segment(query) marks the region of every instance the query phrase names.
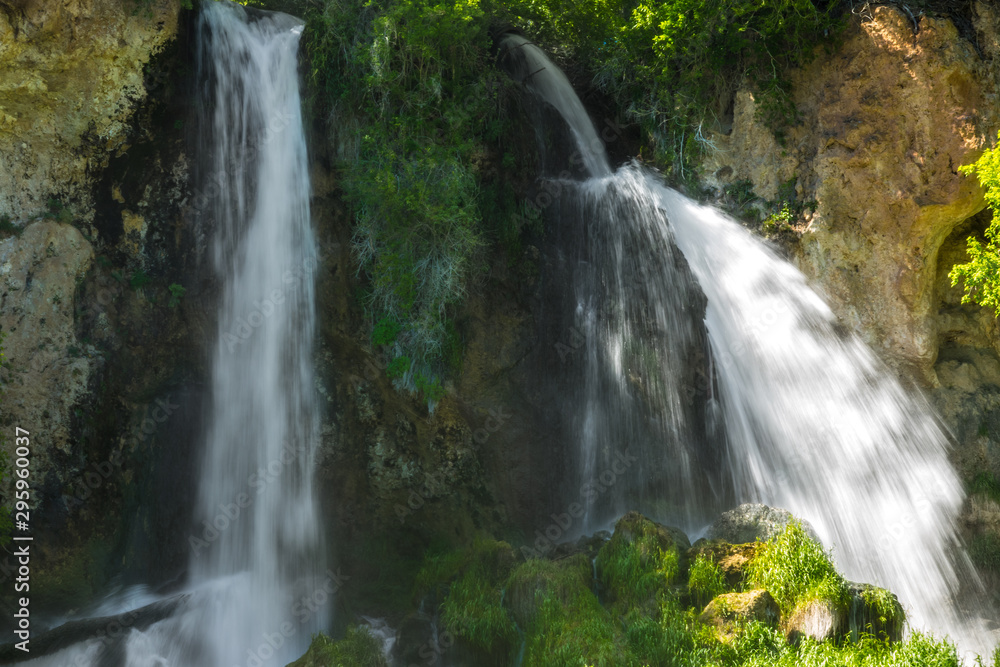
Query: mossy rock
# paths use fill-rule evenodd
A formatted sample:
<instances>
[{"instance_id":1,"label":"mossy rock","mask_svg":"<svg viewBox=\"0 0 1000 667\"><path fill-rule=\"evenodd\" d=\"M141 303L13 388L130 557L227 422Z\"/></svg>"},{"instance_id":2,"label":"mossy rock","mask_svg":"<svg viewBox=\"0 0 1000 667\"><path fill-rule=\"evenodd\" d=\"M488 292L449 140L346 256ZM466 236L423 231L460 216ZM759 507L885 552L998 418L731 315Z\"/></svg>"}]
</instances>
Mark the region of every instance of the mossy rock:
<instances>
[{"instance_id":1,"label":"mossy rock","mask_svg":"<svg viewBox=\"0 0 1000 667\"><path fill-rule=\"evenodd\" d=\"M849 634L855 642L861 634L870 634L878 639L893 642L901 642L906 619L905 613L896 595L888 590L868 584L849 583L848 587L851 598L847 619Z\"/></svg>"},{"instance_id":2,"label":"mossy rock","mask_svg":"<svg viewBox=\"0 0 1000 667\"><path fill-rule=\"evenodd\" d=\"M507 583L505 601L519 627L528 628L534 625L538 617L540 608L545 600L554 599L563 605L568 605L582 592L589 591L592 579L592 570L590 560L583 554L577 554L569 558L556 561L530 559L515 569Z\"/></svg>"},{"instance_id":3,"label":"mossy rock","mask_svg":"<svg viewBox=\"0 0 1000 667\"><path fill-rule=\"evenodd\" d=\"M361 626L351 626L347 631L345 637L339 640L334 640L322 634L314 636L309 648L305 654L287 667L390 667L383 653L381 642L369 632L368 628Z\"/></svg>"},{"instance_id":4,"label":"mossy rock","mask_svg":"<svg viewBox=\"0 0 1000 667\"><path fill-rule=\"evenodd\" d=\"M787 641L793 645L798 645L802 638L807 637L819 642L836 640L843 637L848 627L848 614L846 609L836 601L816 598L801 602L792 612L786 623L784 628Z\"/></svg>"},{"instance_id":5,"label":"mossy rock","mask_svg":"<svg viewBox=\"0 0 1000 667\"><path fill-rule=\"evenodd\" d=\"M699 622L715 627L720 632L720 640L732 637L740 625L755 621L771 626L776 626L780 619L780 610L774 599L766 590L757 589L752 591L722 594L716 597L708 604L699 616Z\"/></svg>"},{"instance_id":6,"label":"mossy rock","mask_svg":"<svg viewBox=\"0 0 1000 667\"><path fill-rule=\"evenodd\" d=\"M665 592L685 575L687 563L686 555L690 547L690 542L684 533L678 529L661 525L633 511L626 514L617 522L611 539L601 548L596 560L597 575L603 595L611 602L628 607L640 607L655 606L656 596Z\"/></svg>"},{"instance_id":7,"label":"mossy rock","mask_svg":"<svg viewBox=\"0 0 1000 667\"><path fill-rule=\"evenodd\" d=\"M418 587L431 587L450 581L441 605L441 618L444 629L454 640L455 648L448 653L455 656L459 652L467 656L466 663L485 666L509 664L518 640L517 627L510 613L503 605L503 586L518 559L517 554L508 543L489 540L478 541L469 549L428 559L418 578Z\"/></svg>"},{"instance_id":8,"label":"mossy rock","mask_svg":"<svg viewBox=\"0 0 1000 667\"><path fill-rule=\"evenodd\" d=\"M726 588L731 591L739 590L747 580L747 568L754 557L758 547L758 543L733 544L720 540L699 540L687 553L687 559L690 564L700 557L708 560L717 565L724 576Z\"/></svg>"}]
</instances>

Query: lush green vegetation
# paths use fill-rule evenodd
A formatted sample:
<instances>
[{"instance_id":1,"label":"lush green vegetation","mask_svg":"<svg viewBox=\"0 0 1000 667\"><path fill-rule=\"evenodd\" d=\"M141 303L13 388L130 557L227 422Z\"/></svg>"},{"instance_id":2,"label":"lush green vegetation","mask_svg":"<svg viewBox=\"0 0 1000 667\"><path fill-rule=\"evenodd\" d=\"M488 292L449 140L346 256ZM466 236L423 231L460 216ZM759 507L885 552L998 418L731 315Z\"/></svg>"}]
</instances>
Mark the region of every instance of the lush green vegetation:
<instances>
[{"instance_id":1,"label":"lush green vegetation","mask_svg":"<svg viewBox=\"0 0 1000 667\"><path fill-rule=\"evenodd\" d=\"M993 218L985 233L985 243L974 236L969 238L967 247L969 258L968 262L955 265L949 273L953 285L963 284L965 291L961 303L975 303L992 309L1000 317L1000 146L985 151L976 162L959 168L961 173L976 176L985 189L986 202L993 211Z\"/></svg>"},{"instance_id":2,"label":"lush green vegetation","mask_svg":"<svg viewBox=\"0 0 1000 667\"><path fill-rule=\"evenodd\" d=\"M381 642L365 627L350 626L347 630L345 637L335 641L323 635L314 636L307 653L289 667L370 667L388 667L388 663L383 654Z\"/></svg>"},{"instance_id":3,"label":"lush green vegetation","mask_svg":"<svg viewBox=\"0 0 1000 667\"><path fill-rule=\"evenodd\" d=\"M633 518L599 551L597 587L588 556L582 553L554 560L531 559L519 562L515 551L502 542L480 541L465 550L429 553L417 581L418 597L430 592L440 603L445 628L467 647L478 648L496 664L512 664L520 652L523 666L726 667L804 666L897 667L959 667L957 652L952 644L916 632L903 643L868 634L820 643L807 638L793 646L778 626L758 621L739 622L725 638L712 624L699 618L703 605L690 592L728 591L723 577L709 557L694 557L689 568L678 567L679 550L669 546L669 534L648 520ZM846 583L835 570L828 555L795 523L775 539L758 546L752 562L748 589L765 585L776 599L781 598L788 609L814 595L839 596L846 592ZM878 588L863 589L860 596L878 613L902 620L892 595Z\"/></svg>"},{"instance_id":4,"label":"lush green vegetation","mask_svg":"<svg viewBox=\"0 0 1000 667\"><path fill-rule=\"evenodd\" d=\"M691 0L643 1L487 0L324 0L303 6L307 20L305 46L310 64L309 103L315 117L324 118L344 190L356 213L353 248L367 286L364 301L372 322L372 344L386 356L388 373L398 385L419 393L433 403L443 395L442 378L460 363L462 342L454 322L467 291L482 274L492 248L503 247L515 262L522 233L537 221L515 197L517 173L533 175L535 167L511 138L511 127L522 124L515 85L496 68L490 32L513 25L583 67L614 103L645 130L645 152L673 178L691 178L693 161L706 143L705 134L737 86L748 80L759 91L762 111L775 129L796 118L782 73L786 67L809 60L817 42L836 31L833 3L814 3L809 0L725 0L720 4Z\"/></svg>"},{"instance_id":5,"label":"lush green vegetation","mask_svg":"<svg viewBox=\"0 0 1000 667\"><path fill-rule=\"evenodd\" d=\"M746 82L755 88L762 118L780 135L783 126L797 120L784 70L812 59L817 45L838 32L839 3L804 0L667 0L659 2L608 0L569 2L562 0L529 0L508 5L510 20L554 49L563 50L592 73L596 85L645 130L649 157L667 170L667 174L684 181L693 176L693 162L708 145L704 131L716 128L736 88Z\"/></svg>"}]
</instances>

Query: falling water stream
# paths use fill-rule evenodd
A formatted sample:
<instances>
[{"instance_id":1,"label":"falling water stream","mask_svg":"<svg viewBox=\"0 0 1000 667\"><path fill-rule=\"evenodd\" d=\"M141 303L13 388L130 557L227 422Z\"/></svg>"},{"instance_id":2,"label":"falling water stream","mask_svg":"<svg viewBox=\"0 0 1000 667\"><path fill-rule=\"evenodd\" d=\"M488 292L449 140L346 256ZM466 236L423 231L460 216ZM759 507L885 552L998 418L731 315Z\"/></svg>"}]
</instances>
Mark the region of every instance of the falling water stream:
<instances>
[{"instance_id":1,"label":"falling water stream","mask_svg":"<svg viewBox=\"0 0 1000 667\"><path fill-rule=\"evenodd\" d=\"M509 69L535 72L528 89L560 111L587 162L589 180L562 184L558 213L585 239L574 282L577 327L584 333L583 413L578 422L581 478L590 480L615 450L654 437L659 454L645 444L642 457L658 456L673 470L660 474L667 502L648 511L697 531L699 511L736 502L762 502L782 507L810 521L848 579L884 586L897 594L908 612L910 627L952 637L964 651L990 652L996 641L959 591L975 593L980 586L955 532L964 492L947 456L948 438L925 399L905 388L857 337L847 332L800 272L733 220L662 185L658 176L632 163L612 174L588 117L580 115L565 76L540 76L539 70L558 70L539 49L517 35L502 42L521 61ZM701 368L686 368L685 350L697 349L698 292L684 282L689 270L705 296L704 323L708 341ZM588 517L591 530L645 500L627 492L607 493L608 507ZM684 397L696 393L702 410L685 409Z\"/></svg>"},{"instance_id":2,"label":"falling water stream","mask_svg":"<svg viewBox=\"0 0 1000 667\"><path fill-rule=\"evenodd\" d=\"M316 264L316 249L310 226L310 187L298 85L297 54L302 21L283 14L248 10L225 0L203 3L198 25L200 91L208 168L210 225L214 231L213 260L221 291L216 345L212 354L211 407L193 532L188 586L170 617L145 627L124 630L124 638L112 651L92 640L42 660L39 664L217 667L284 665L303 654L313 633L327 627L329 600L338 584L318 569L324 561L322 532L313 493L311 472L318 432L312 364L315 311L312 277ZM125 611L136 601L123 599L110 613Z\"/></svg>"}]
</instances>

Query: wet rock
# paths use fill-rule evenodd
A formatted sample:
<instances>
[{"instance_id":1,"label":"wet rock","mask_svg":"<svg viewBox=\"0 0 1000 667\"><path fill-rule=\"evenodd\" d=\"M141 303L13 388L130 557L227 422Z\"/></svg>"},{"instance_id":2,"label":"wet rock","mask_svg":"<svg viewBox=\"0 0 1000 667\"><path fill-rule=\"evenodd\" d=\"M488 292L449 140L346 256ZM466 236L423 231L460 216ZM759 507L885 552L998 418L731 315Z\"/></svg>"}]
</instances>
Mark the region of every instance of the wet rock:
<instances>
[{"instance_id":1,"label":"wet rock","mask_svg":"<svg viewBox=\"0 0 1000 667\"><path fill-rule=\"evenodd\" d=\"M3 403L3 413L13 424L31 432L43 427L45 431L45 446L32 449L32 475L45 480L58 452L69 453L71 446L71 424L74 406L84 399L93 365L93 351L77 339L74 324L74 299L77 285L91 265L94 253L90 243L72 226L51 221L39 221L28 226L21 235L0 241L0 328L6 335L3 345L7 362L2 371L7 390ZM13 447L13 439L8 437L8 446Z\"/></svg>"},{"instance_id":2,"label":"wet rock","mask_svg":"<svg viewBox=\"0 0 1000 667\"><path fill-rule=\"evenodd\" d=\"M741 544L772 539L782 532L788 524L796 519L789 511L760 504L746 503L734 509L723 513L710 528L708 535L711 539L721 540L733 544ZM809 537L820 542L811 526L806 521L799 521Z\"/></svg>"},{"instance_id":3,"label":"wet rock","mask_svg":"<svg viewBox=\"0 0 1000 667\"><path fill-rule=\"evenodd\" d=\"M804 637L809 637L817 641L833 640L842 636L847 627L847 612L834 601L815 599L801 604L793 611L787 622L785 630L787 641L792 644L796 644Z\"/></svg>"}]
</instances>

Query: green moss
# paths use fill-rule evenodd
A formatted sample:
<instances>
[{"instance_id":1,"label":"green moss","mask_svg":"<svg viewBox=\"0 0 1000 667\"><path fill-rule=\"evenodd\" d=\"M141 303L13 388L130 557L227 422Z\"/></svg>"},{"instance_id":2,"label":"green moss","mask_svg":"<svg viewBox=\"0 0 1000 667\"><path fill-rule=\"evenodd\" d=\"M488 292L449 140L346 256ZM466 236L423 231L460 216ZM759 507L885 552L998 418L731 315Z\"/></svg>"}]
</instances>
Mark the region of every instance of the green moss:
<instances>
[{"instance_id":1,"label":"green moss","mask_svg":"<svg viewBox=\"0 0 1000 667\"><path fill-rule=\"evenodd\" d=\"M1000 503L1000 481L992 472L984 471L980 471L972 480L968 485L968 491L969 495L977 495L995 502Z\"/></svg>"},{"instance_id":2,"label":"green moss","mask_svg":"<svg viewBox=\"0 0 1000 667\"><path fill-rule=\"evenodd\" d=\"M693 604L698 607L703 607L713 598L726 591L725 578L719 566L711 560L700 555L692 562L690 569L688 583L688 593Z\"/></svg>"},{"instance_id":3,"label":"green moss","mask_svg":"<svg viewBox=\"0 0 1000 667\"><path fill-rule=\"evenodd\" d=\"M388 667L388 662L382 652L381 642L371 634L367 627L350 626L347 630L344 638L336 641L322 634L315 635L306 654L288 667Z\"/></svg>"},{"instance_id":4,"label":"green moss","mask_svg":"<svg viewBox=\"0 0 1000 667\"><path fill-rule=\"evenodd\" d=\"M676 581L681 569L681 554L671 534L663 527L635 513L629 513L618 522L611 540L601 548L596 561L599 580L606 595L622 607L627 608L648 606L655 603Z\"/></svg>"},{"instance_id":5,"label":"green moss","mask_svg":"<svg viewBox=\"0 0 1000 667\"><path fill-rule=\"evenodd\" d=\"M973 535L968 550L969 556L975 565L985 571L996 573L1000 573L1000 536L991 531Z\"/></svg>"},{"instance_id":6,"label":"green moss","mask_svg":"<svg viewBox=\"0 0 1000 667\"><path fill-rule=\"evenodd\" d=\"M513 568L516 556L512 548L507 543L478 538L469 548L457 550L429 552L415 580L415 593L417 597L438 592L445 596L441 608L441 618L447 630L477 649L494 656L509 656L513 651L517 636L517 629L513 619L503 604L503 585Z\"/></svg>"},{"instance_id":7,"label":"green moss","mask_svg":"<svg viewBox=\"0 0 1000 667\"><path fill-rule=\"evenodd\" d=\"M813 599L828 600L846 609L849 600L846 582L836 570L830 558L819 543L810 538L799 522L793 521L775 538L759 547L748 569L748 577L751 582L767 590L772 595L784 614L790 613L801 602Z\"/></svg>"}]
</instances>

